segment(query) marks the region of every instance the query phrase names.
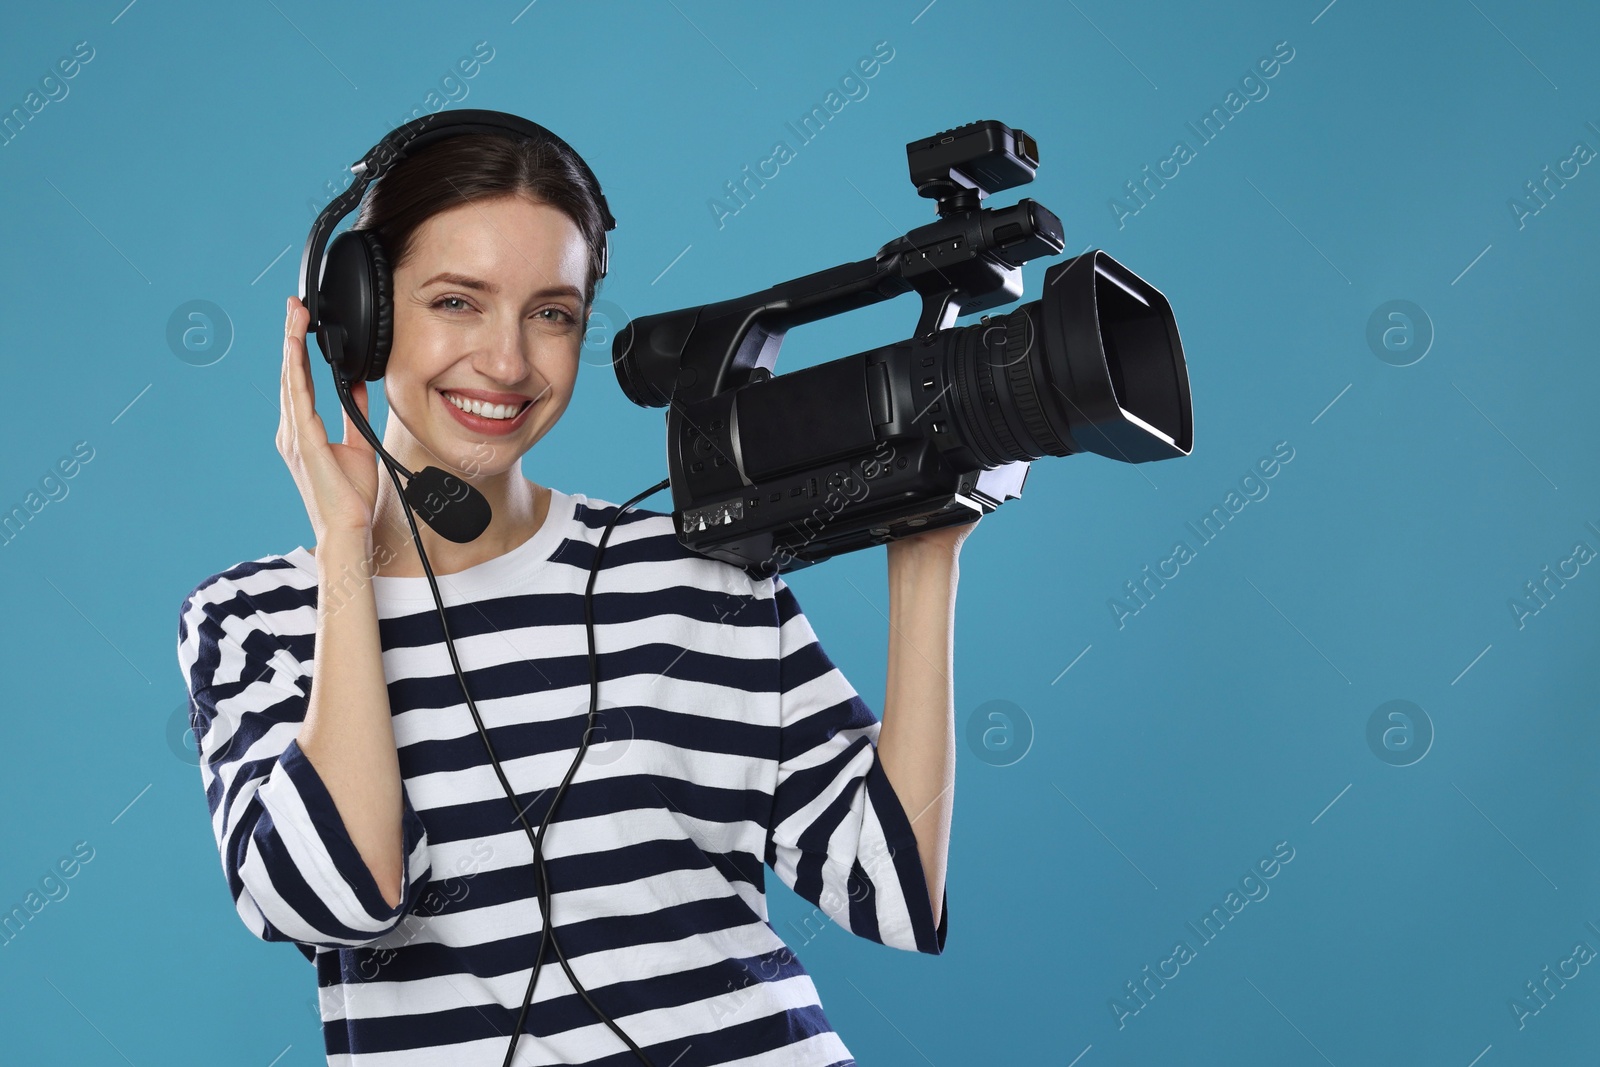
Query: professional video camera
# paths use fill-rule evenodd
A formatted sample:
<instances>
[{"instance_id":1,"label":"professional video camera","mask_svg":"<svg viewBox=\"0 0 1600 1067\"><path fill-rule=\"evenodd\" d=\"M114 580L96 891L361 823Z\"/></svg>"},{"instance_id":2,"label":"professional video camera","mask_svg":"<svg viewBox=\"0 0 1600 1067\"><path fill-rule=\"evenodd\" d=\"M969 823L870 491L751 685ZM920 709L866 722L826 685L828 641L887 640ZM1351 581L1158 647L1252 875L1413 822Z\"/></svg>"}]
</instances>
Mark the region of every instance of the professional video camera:
<instances>
[{"instance_id":1,"label":"professional video camera","mask_svg":"<svg viewBox=\"0 0 1600 1067\"><path fill-rule=\"evenodd\" d=\"M1189 455L1193 441L1187 369L1173 314L1163 294L1098 249L1047 269L1042 299L964 327L953 326L958 316L1004 305L1022 296L1021 265L1064 248L1060 220L1031 198L1000 209L979 206L985 196L1032 181L1038 164L1037 145L1025 132L990 119L958 127L906 145L911 178L921 196L936 199L939 219L885 244L873 258L844 264L735 299L633 319L614 339L614 368L625 395L643 407L667 407L668 462L679 540L692 551L742 566L755 578L798 569L839 554L979 517L1020 494L1031 460L1087 451L1131 463ZM913 291L923 297L915 337L778 376L772 372L788 329Z\"/></svg>"}]
</instances>

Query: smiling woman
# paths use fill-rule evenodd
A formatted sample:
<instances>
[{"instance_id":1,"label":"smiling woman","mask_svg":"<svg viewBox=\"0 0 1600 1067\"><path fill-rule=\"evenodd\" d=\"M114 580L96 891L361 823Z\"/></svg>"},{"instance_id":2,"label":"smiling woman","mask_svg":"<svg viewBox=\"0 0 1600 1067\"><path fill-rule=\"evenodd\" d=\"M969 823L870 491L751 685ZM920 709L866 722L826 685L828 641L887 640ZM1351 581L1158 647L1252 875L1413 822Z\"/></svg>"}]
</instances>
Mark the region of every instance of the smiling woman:
<instances>
[{"instance_id":1,"label":"smiling woman","mask_svg":"<svg viewBox=\"0 0 1600 1067\"><path fill-rule=\"evenodd\" d=\"M524 478L521 462L566 411L577 377L583 330L605 262L603 201L583 166L560 146L465 133L421 147L374 181L354 226L381 266L374 335L386 341L384 447L404 469L439 466L490 501L486 531L463 544L411 524L395 479L380 480L376 452L346 412L343 443L332 442L315 409L304 305L288 300L278 445L306 506L317 543L242 563L202 582L182 605L178 640L214 834L237 913L258 938L293 942L316 964L325 1044L330 1064L451 1064L623 1062L630 1052L658 1067L760 1062L829 1067L855 1062L823 1013L811 977L768 922L763 865L845 930L895 948L939 954L945 942L943 871L949 824L951 625L956 540L903 542L890 564L893 643L882 759L879 721L824 652L788 585L685 550L671 516L566 493ZM590 732L590 665L604 681L605 711ZM349 401L365 414L366 381L353 374ZM454 883L469 858L474 872L470 894ZM552 948L561 968L534 982Z\"/></svg>"}]
</instances>

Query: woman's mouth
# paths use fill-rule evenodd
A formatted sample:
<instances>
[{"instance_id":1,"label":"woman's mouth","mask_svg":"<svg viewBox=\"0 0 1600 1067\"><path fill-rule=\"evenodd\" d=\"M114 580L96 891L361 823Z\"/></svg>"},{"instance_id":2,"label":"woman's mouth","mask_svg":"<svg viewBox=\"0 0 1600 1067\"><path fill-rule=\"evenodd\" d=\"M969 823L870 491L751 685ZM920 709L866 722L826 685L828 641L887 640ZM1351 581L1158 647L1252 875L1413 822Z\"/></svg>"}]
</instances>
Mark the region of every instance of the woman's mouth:
<instances>
[{"instance_id":1,"label":"woman's mouth","mask_svg":"<svg viewBox=\"0 0 1600 1067\"><path fill-rule=\"evenodd\" d=\"M524 397L497 402L446 390L437 391L446 408L458 423L475 432L488 435L503 435L513 432L523 424L536 401Z\"/></svg>"}]
</instances>

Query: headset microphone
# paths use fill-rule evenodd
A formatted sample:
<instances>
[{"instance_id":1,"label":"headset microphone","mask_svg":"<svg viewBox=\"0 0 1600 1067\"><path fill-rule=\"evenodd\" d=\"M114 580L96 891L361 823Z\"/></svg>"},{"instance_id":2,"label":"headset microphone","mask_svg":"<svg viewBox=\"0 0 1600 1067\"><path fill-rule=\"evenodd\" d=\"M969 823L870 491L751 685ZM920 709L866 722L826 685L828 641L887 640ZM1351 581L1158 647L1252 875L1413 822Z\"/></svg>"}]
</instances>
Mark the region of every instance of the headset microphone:
<instances>
[{"instance_id":1,"label":"headset microphone","mask_svg":"<svg viewBox=\"0 0 1600 1067\"><path fill-rule=\"evenodd\" d=\"M490 507L485 497L474 487L465 481L436 467L428 467L415 474L408 483L404 495L407 501L436 532L446 539L456 543L466 543L474 540L486 530L491 519Z\"/></svg>"}]
</instances>

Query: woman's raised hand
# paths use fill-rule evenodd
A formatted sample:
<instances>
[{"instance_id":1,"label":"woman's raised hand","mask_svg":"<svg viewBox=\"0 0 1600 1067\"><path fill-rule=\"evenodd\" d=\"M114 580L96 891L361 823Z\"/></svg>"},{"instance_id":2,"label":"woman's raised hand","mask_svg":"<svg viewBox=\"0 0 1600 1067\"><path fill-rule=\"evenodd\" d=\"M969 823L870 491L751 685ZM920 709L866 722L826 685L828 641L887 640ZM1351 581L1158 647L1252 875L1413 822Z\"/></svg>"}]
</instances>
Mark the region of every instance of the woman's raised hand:
<instances>
[{"instance_id":1,"label":"woman's raised hand","mask_svg":"<svg viewBox=\"0 0 1600 1067\"><path fill-rule=\"evenodd\" d=\"M287 465L303 499L318 543L335 533L350 531L369 536L374 519L378 484L377 460L373 449L355 427L348 413L343 414L343 443L332 443L314 404L314 391L306 341L309 312L293 295L287 301L283 367L280 386L281 417L276 437L277 448ZM364 418L368 412L366 382L351 382L351 395Z\"/></svg>"}]
</instances>

